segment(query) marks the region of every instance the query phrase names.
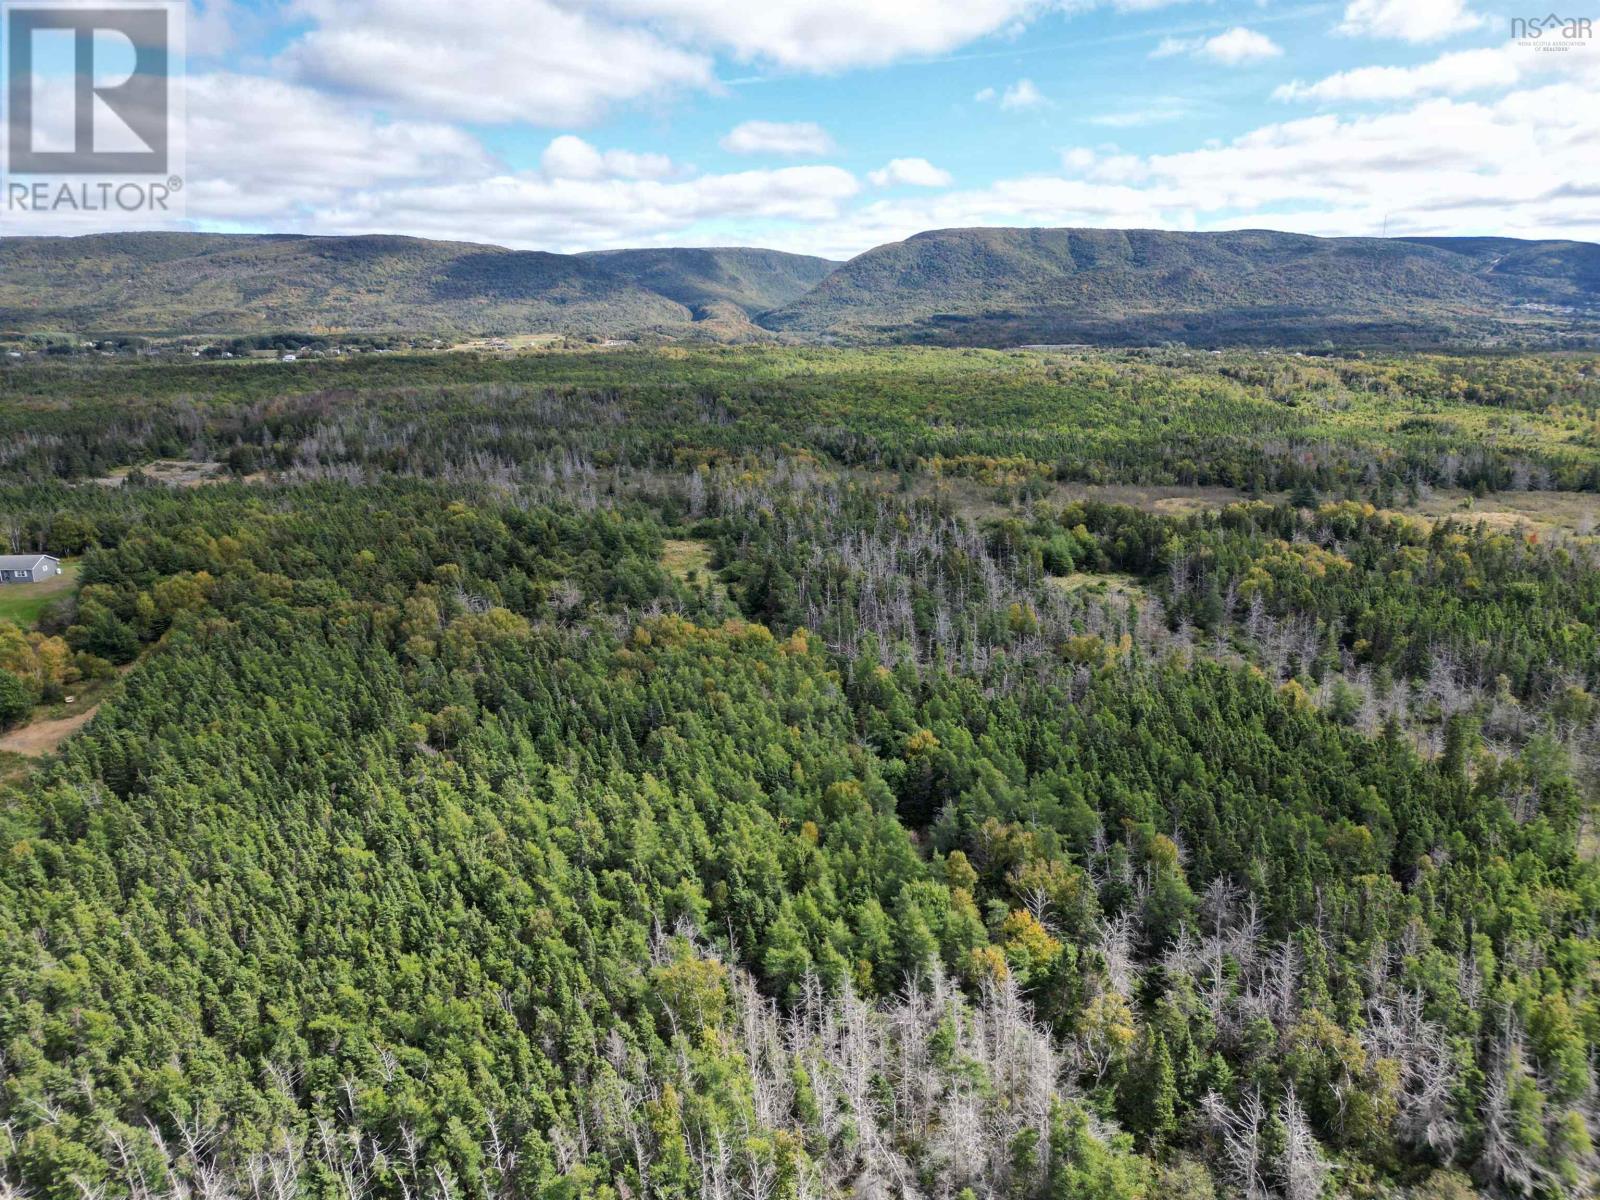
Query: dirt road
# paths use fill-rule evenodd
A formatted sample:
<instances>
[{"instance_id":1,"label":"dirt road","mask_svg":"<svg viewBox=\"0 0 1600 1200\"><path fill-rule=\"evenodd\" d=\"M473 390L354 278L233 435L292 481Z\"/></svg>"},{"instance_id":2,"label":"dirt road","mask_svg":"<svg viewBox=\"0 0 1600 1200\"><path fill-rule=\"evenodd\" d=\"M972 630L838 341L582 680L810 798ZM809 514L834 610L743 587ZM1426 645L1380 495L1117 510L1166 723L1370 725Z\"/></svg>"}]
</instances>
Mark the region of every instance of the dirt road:
<instances>
[{"instance_id":1,"label":"dirt road","mask_svg":"<svg viewBox=\"0 0 1600 1200\"><path fill-rule=\"evenodd\" d=\"M29 757L43 757L53 752L65 739L85 726L95 715L100 706L96 705L69 717L55 720L38 721L0 735L0 751L19 754Z\"/></svg>"}]
</instances>

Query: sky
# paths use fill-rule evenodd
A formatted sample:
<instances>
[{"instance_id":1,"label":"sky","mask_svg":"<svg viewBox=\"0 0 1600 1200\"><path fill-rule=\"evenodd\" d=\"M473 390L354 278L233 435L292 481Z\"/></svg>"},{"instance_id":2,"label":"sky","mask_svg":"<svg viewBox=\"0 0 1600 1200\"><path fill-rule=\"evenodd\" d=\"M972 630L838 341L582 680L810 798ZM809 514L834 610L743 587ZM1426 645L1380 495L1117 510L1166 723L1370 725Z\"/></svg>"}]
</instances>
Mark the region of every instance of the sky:
<instances>
[{"instance_id":1,"label":"sky","mask_svg":"<svg viewBox=\"0 0 1600 1200\"><path fill-rule=\"evenodd\" d=\"M1557 52L1513 38L1513 18L1543 16L1548 10L1470 0L1106 0L190 0L187 22L186 225L224 231L409 234L557 251L652 245L757 245L840 258L931 228L980 225L1140 227L1191 230L1268 228L1324 235L1486 234L1600 240L1600 37ZM1595 0L1570 6L1561 15L1600 18ZM104 218L81 218L49 231L87 232Z\"/></svg>"}]
</instances>

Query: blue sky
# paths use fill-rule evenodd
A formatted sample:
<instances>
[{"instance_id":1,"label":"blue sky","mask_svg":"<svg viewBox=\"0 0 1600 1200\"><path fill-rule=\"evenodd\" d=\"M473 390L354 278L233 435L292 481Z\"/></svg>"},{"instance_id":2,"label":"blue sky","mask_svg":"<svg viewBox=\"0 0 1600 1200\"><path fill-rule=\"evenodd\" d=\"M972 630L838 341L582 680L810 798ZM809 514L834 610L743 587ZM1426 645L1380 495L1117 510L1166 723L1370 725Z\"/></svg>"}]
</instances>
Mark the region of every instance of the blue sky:
<instances>
[{"instance_id":1,"label":"blue sky","mask_svg":"<svg viewBox=\"0 0 1600 1200\"><path fill-rule=\"evenodd\" d=\"M1513 40L1511 19L1545 12L1468 0L1338 0L1334 3L974 0L255 0L195 2L189 13L188 220L207 229L411 233L557 250L652 244L759 244L842 257L925 228L962 224L1284 228L1319 234L1444 233L1600 238L1600 42L1589 37L1558 54ZM1566 15L1599 17L1592 0Z\"/></svg>"}]
</instances>

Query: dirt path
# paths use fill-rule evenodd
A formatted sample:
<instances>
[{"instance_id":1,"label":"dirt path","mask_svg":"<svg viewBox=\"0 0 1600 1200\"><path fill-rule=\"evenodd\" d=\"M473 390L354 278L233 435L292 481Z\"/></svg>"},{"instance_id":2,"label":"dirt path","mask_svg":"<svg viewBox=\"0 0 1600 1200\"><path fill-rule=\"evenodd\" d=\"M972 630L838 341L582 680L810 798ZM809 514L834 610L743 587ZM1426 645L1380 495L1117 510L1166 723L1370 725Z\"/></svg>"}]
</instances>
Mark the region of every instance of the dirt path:
<instances>
[{"instance_id":1,"label":"dirt path","mask_svg":"<svg viewBox=\"0 0 1600 1200\"><path fill-rule=\"evenodd\" d=\"M44 757L57 749L64 740L84 727L94 716L99 708L98 704L66 718L34 722L0 736L0 752L9 752L29 757Z\"/></svg>"}]
</instances>

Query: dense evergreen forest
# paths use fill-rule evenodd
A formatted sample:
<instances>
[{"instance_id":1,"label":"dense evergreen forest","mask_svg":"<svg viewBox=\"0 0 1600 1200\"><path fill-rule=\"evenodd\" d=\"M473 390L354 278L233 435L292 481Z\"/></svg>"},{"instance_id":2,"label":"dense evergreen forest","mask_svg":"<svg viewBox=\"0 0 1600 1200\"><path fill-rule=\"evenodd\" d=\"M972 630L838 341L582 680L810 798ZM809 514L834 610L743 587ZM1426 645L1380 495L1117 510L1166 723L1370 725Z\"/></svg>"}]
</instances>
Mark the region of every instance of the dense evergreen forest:
<instances>
[{"instance_id":1,"label":"dense evergreen forest","mask_svg":"<svg viewBox=\"0 0 1600 1200\"><path fill-rule=\"evenodd\" d=\"M0 729L28 730L72 696L100 699L94 717L45 758L0 753L0 1196L8 1200L606 1200L883 1197L1153 1200L1594 1196L1600 1176L1600 869L1593 821L1600 738L1600 359L916 350L389 356L298 364L36 364L0 369L0 542L68 557L74 586L0 626ZM1479 516L1506 497L1567 505L1542 525Z\"/></svg>"}]
</instances>

